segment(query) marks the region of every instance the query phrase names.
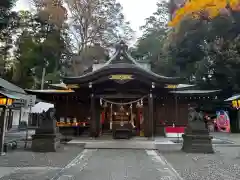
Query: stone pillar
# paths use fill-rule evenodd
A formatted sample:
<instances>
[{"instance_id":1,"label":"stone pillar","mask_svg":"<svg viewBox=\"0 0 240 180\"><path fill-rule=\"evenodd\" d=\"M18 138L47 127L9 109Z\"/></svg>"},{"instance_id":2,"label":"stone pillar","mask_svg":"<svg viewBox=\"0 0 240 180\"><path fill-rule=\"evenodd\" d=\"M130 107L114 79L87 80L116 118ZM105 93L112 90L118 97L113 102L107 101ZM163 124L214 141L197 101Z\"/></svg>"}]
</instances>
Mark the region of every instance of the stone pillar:
<instances>
[{"instance_id":1,"label":"stone pillar","mask_svg":"<svg viewBox=\"0 0 240 180\"><path fill-rule=\"evenodd\" d=\"M149 114L148 123L148 137L153 137L154 133L153 135L154 131L153 122L153 96L151 92L150 92L148 96L148 112L149 110L148 116Z\"/></svg>"},{"instance_id":2,"label":"stone pillar","mask_svg":"<svg viewBox=\"0 0 240 180\"><path fill-rule=\"evenodd\" d=\"M3 152L4 143L5 131L5 127L4 129L6 122L6 118L5 120L6 114L6 107L0 107L0 156Z\"/></svg>"},{"instance_id":3,"label":"stone pillar","mask_svg":"<svg viewBox=\"0 0 240 180\"><path fill-rule=\"evenodd\" d=\"M97 131L96 116L96 110L95 101L95 97L93 93L92 92L90 99L90 108L91 116L90 131L90 136L92 137L96 137L97 135Z\"/></svg>"}]
</instances>

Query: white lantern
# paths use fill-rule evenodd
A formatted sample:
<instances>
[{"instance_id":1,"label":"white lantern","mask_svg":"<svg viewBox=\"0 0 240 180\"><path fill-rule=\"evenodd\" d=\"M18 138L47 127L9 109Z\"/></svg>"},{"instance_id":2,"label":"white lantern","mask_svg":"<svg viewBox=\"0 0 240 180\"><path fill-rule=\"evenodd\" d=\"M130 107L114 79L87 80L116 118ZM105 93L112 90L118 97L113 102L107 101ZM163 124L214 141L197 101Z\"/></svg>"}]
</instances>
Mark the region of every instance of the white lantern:
<instances>
[{"instance_id":1,"label":"white lantern","mask_svg":"<svg viewBox=\"0 0 240 180\"><path fill-rule=\"evenodd\" d=\"M141 106L139 102L137 102L136 107L139 108L141 107L139 106Z\"/></svg>"},{"instance_id":2,"label":"white lantern","mask_svg":"<svg viewBox=\"0 0 240 180\"><path fill-rule=\"evenodd\" d=\"M105 108L107 107L107 103L106 101L103 105L104 109Z\"/></svg>"}]
</instances>

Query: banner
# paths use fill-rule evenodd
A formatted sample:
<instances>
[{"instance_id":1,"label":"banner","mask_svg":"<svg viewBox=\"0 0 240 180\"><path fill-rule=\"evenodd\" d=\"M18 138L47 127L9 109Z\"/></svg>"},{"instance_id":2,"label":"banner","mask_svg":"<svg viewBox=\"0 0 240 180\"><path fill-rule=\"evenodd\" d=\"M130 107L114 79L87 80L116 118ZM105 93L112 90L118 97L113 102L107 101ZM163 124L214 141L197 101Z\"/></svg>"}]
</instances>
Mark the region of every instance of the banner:
<instances>
[{"instance_id":1,"label":"banner","mask_svg":"<svg viewBox=\"0 0 240 180\"><path fill-rule=\"evenodd\" d=\"M216 112L217 116L216 121L217 130L220 132L230 132L230 119L227 111L221 110Z\"/></svg>"}]
</instances>

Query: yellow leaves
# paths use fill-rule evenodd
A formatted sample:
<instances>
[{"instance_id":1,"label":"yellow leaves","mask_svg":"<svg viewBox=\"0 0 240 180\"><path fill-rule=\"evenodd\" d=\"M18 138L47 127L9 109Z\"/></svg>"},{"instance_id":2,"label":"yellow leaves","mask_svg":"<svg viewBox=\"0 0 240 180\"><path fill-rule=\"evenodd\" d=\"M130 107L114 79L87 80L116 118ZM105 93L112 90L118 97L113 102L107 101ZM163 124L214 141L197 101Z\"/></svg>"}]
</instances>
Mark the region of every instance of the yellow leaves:
<instances>
[{"instance_id":1,"label":"yellow leaves","mask_svg":"<svg viewBox=\"0 0 240 180\"><path fill-rule=\"evenodd\" d=\"M235 7L239 5L239 0L230 0L229 3L230 7Z\"/></svg>"},{"instance_id":2,"label":"yellow leaves","mask_svg":"<svg viewBox=\"0 0 240 180\"><path fill-rule=\"evenodd\" d=\"M232 10L236 11L240 11L240 0L230 0L229 4L232 9Z\"/></svg>"},{"instance_id":3,"label":"yellow leaves","mask_svg":"<svg viewBox=\"0 0 240 180\"><path fill-rule=\"evenodd\" d=\"M228 5L230 6L232 10L240 11L240 0L187 0L187 1L183 7L177 10L175 15L168 25L174 27L186 16L190 16L193 18L201 18L202 15L206 15L206 13L209 19L213 18L219 15L224 8L225 10Z\"/></svg>"}]
</instances>

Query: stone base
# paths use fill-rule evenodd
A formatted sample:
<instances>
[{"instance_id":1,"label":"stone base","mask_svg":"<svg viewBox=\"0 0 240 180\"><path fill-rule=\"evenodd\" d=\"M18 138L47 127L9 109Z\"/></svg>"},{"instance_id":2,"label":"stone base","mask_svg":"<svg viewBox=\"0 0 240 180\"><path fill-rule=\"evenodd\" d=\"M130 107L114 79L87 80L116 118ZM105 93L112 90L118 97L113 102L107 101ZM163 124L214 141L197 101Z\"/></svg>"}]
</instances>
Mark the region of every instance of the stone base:
<instances>
[{"instance_id":1,"label":"stone base","mask_svg":"<svg viewBox=\"0 0 240 180\"><path fill-rule=\"evenodd\" d=\"M36 134L32 136L32 151L37 152L56 152L60 147L60 136L59 136L55 134Z\"/></svg>"},{"instance_id":2,"label":"stone base","mask_svg":"<svg viewBox=\"0 0 240 180\"><path fill-rule=\"evenodd\" d=\"M182 150L183 151L187 153L214 153L214 151L212 145L212 137L207 134L184 134L182 135L183 139L183 143Z\"/></svg>"}]
</instances>

